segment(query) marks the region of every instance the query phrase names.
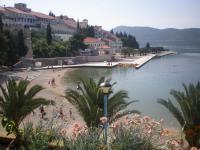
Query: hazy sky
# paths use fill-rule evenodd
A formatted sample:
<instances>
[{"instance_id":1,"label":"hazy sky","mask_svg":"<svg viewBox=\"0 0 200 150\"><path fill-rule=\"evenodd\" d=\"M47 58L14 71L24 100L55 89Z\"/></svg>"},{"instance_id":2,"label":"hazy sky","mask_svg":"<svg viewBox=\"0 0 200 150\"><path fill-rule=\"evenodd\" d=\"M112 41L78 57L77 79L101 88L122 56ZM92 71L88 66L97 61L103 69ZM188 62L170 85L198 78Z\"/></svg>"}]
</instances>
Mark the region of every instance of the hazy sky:
<instances>
[{"instance_id":1,"label":"hazy sky","mask_svg":"<svg viewBox=\"0 0 200 150\"><path fill-rule=\"evenodd\" d=\"M16 3L22 2L27 4L28 8L31 8L32 10L42 12L48 14L50 10L57 15L63 14L73 18L81 20L85 18L89 20L89 24L96 25L101 25L105 29L110 30L110 29L120 25L135 26L147 26L161 28L177 28L200 27L200 0L0 0L0 5L12 6Z\"/></svg>"}]
</instances>

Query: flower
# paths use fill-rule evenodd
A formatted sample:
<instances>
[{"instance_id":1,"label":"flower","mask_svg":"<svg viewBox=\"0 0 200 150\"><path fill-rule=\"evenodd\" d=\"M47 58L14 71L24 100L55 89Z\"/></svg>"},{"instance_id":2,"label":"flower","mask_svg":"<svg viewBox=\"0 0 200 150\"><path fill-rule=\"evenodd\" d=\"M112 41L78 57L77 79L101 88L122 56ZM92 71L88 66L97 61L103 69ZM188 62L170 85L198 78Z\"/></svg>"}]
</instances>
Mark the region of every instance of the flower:
<instances>
[{"instance_id":1,"label":"flower","mask_svg":"<svg viewBox=\"0 0 200 150\"><path fill-rule=\"evenodd\" d=\"M197 150L199 149L195 147L191 147L191 149L189 150Z\"/></svg>"},{"instance_id":2,"label":"flower","mask_svg":"<svg viewBox=\"0 0 200 150\"><path fill-rule=\"evenodd\" d=\"M176 147L180 147L180 145L176 140L172 140L170 144L175 146Z\"/></svg>"}]
</instances>

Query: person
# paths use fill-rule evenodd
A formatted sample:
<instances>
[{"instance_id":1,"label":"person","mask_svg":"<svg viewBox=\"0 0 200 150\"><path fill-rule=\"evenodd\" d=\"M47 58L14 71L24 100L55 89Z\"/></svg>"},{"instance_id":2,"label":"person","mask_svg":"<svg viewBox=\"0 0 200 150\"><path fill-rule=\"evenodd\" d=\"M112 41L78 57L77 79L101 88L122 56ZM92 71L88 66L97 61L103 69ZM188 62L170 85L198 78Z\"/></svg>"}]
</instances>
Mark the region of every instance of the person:
<instances>
[{"instance_id":1,"label":"person","mask_svg":"<svg viewBox=\"0 0 200 150\"><path fill-rule=\"evenodd\" d=\"M61 119L63 119L64 116L62 107L60 107L60 113L59 111Z\"/></svg>"},{"instance_id":2,"label":"person","mask_svg":"<svg viewBox=\"0 0 200 150\"><path fill-rule=\"evenodd\" d=\"M70 117L72 120L72 109L71 107L69 111Z\"/></svg>"},{"instance_id":3,"label":"person","mask_svg":"<svg viewBox=\"0 0 200 150\"><path fill-rule=\"evenodd\" d=\"M55 82L55 78L52 78L51 83L52 86L56 86Z\"/></svg>"},{"instance_id":4,"label":"person","mask_svg":"<svg viewBox=\"0 0 200 150\"><path fill-rule=\"evenodd\" d=\"M44 108L41 104L40 108L40 112L43 119L45 114L46 114L44 110Z\"/></svg>"}]
</instances>

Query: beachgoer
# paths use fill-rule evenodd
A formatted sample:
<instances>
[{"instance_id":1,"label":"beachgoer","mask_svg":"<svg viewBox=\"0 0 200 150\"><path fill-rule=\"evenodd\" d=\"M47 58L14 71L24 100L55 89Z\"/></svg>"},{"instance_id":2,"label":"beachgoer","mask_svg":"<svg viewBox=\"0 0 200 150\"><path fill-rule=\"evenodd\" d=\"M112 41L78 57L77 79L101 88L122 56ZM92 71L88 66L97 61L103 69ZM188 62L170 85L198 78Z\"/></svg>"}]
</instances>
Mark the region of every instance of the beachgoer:
<instances>
[{"instance_id":1,"label":"beachgoer","mask_svg":"<svg viewBox=\"0 0 200 150\"><path fill-rule=\"evenodd\" d=\"M40 112L43 119L44 115L46 115L45 110L44 112L44 107L41 105L39 109L40 109Z\"/></svg>"},{"instance_id":2,"label":"beachgoer","mask_svg":"<svg viewBox=\"0 0 200 150\"><path fill-rule=\"evenodd\" d=\"M60 107L60 113L59 111L61 119L63 119L64 116L62 107Z\"/></svg>"},{"instance_id":3,"label":"beachgoer","mask_svg":"<svg viewBox=\"0 0 200 150\"><path fill-rule=\"evenodd\" d=\"M56 86L55 82L55 78L52 78L51 83L52 86Z\"/></svg>"},{"instance_id":4,"label":"beachgoer","mask_svg":"<svg viewBox=\"0 0 200 150\"><path fill-rule=\"evenodd\" d=\"M72 120L72 109L71 107L69 111L70 117Z\"/></svg>"}]
</instances>

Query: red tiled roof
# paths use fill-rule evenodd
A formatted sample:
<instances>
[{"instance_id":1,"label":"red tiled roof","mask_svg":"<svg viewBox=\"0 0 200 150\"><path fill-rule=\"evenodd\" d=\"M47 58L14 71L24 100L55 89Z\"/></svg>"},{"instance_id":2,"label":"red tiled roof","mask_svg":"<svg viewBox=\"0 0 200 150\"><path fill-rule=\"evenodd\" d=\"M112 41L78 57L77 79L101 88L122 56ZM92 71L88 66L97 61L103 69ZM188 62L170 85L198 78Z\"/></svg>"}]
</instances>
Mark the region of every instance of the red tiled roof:
<instances>
[{"instance_id":1,"label":"red tiled roof","mask_svg":"<svg viewBox=\"0 0 200 150\"><path fill-rule=\"evenodd\" d=\"M5 11L4 7L1 7L0 5L0 12L1 12Z\"/></svg>"},{"instance_id":2,"label":"red tiled roof","mask_svg":"<svg viewBox=\"0 0 200 150\"><path fill-rule=\"evenodd\" d=\"M103 41L110 42L114 41L113 40L109 39L103 39Z\"/></svg>"},{"instance_id":3,"label":"red tiled roof","mask_svg":"<svg viewBox=\"0 0 200 150\"><path fill-rule=\"evenodd\" d=\"M106 45L104 45L97 48L101 49L110 49L110 47Z\"/></svg>"},{"instance_id":4,"label":"red tiled roof","mask_svg":"<svg viewBox=\"0 0 200 150\"><path fill-rule=\"evenodd\" d=\"M102 42L101 39L93 38L91 37L87 37L84 39L84 43L91 43Z\"/></svg>"},{"instance_id":5,"label":"red tiled roof","mask_svg":"<svg viewBox=\"0 0 200 150\"><path fill-rule=\"evenodd\" d=\"M54 19L56 18L42 13L38 12L30 11L32 12L27 13L29 14L40 18L50 19Z\"/></svg>"},{"instance_id":6,"label":"red tiled roof","mask_svg":"<svg viewBox=\"0 0 200 150\"><path fill-rule=\"evenodd\" d=\"M29 15L28 14L30 13L25 12L15 8L11 7L5 7L6 10L16 13Z\"/></svg>"},{"instance_id":7,"label":"red tiled roof","mask_svg":"<svg viewBox=\"0 0 200 150\"><path fill-rule=\"evenodd\" d=\"M21 14L29 15L41 18L50 19L56 19L53 17L39 12L35 12L33 11L27 12L17 9L13 7L6 7L5 9L12 12L16 13Z\"/></svg>"}]
</instances>

